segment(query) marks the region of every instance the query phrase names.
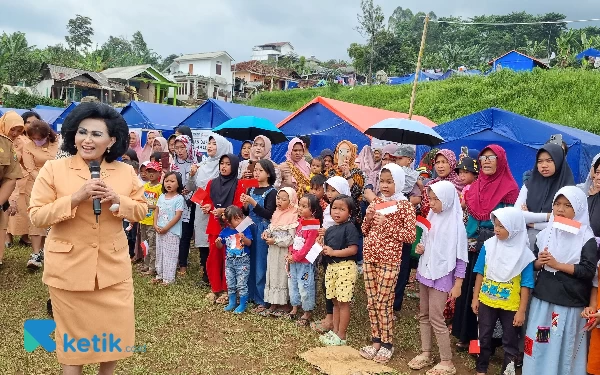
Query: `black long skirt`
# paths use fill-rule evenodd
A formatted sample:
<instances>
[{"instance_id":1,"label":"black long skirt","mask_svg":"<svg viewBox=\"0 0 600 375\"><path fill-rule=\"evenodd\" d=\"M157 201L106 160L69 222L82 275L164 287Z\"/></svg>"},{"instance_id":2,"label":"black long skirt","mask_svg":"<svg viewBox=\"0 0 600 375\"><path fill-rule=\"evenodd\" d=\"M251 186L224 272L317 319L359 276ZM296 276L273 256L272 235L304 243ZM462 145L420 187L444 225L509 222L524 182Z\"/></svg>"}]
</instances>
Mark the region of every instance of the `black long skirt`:
<instances>
[{"instance_id":1,"label":"black long skirt","mask_svg":"<svg viewBox=\"0 0 600 375\"><path fill-rule=\"evenodd\" d=\"M468 257L468 262L465 275L462 286L461 295L456 301L453 321L452 326L452 335L458 339L462 343L467 343L478 338L478 330L477 317L473 312L471 306L476 277L476 275L473 270L479 254L479 252L469 252Z\"/></svg>"}]
</instances>

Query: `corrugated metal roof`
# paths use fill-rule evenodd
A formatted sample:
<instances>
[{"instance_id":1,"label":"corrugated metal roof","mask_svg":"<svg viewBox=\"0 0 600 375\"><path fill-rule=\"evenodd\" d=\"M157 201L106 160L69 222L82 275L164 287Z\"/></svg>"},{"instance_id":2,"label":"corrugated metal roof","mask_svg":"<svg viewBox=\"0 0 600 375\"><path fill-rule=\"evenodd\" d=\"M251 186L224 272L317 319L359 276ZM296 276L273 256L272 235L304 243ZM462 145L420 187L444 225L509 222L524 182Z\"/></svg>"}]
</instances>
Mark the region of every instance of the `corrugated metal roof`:
<instances>
[{"instance_id":1,"label":"corrugated metal roof","mask_svg":"<svg viewBox=\"0 0 600 375\"><path fill-rule=\"evenodd\" d=\"M90 76L93 80L97 81L100 86L110 87L107 77L100 73L83 70L79 69L71 68L49 64L47 64L51 77L56 81L67 81L71 79L82 75L86 75Z\"/></svg>"},{"instance_id":2,"label":"corrugated metal roof","mask_svg":"<svg viewBox=\"0 0 600 375\"><path fill-rule=\"evenodd\" d=\"M209 52L203 53L189 54L183 55L175 59L175 61L180 62L178 61L199 60L210 59L218 57L223 55L227 55L231 60L235 60L225 51L217 51L215 52Z\"/></svg>"},{"instance_id":3,"label":"corrugated metal roof","mask_svg":"<svg viewBox=\"0 0 600 375\"><path fill-rule=\"evenodd\" d=\"M103 71L102 72L107 78L112 79L119 79L128 80L146 71L152 65L148 64L143 65L129 66L124 67L120 67L110 68ZM157 79L159 77L154 77Z\"/></svg>"}]
</instances>

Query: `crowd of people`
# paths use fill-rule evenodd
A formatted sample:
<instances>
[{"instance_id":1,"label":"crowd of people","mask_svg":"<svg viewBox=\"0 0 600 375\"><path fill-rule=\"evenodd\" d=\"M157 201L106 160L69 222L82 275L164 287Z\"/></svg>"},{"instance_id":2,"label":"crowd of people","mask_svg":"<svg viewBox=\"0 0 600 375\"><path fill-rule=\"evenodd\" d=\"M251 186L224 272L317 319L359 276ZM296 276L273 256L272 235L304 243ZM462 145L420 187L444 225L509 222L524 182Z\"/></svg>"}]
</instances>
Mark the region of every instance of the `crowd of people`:
<instances>
[{"instance_id":1,"label":"crowd of people","mask_svg":"<svg viewBox=\"0 0 600 375\"><path fill-rule=\"evenodd\" d=\"M271 161L271 140L263 135L244 142L239 154L234 154L231 142L217 134L209 134L204 153L194 147L192 130L182 125L167 140L158 132L150 131L142 148L142 133L131 130L123 136L123 122L104 106L90 103L93 107L77 107L62 126L62 153L57 153L59 139L43 121L6 113L0 120L1 130L13 143L23 174L9 200L9 233L34 248L27 267L41 267L45 237L49 226L52 260L45 263L44 278L53 300L63 304L68 290L111 290L109 300L121 295L127 301L133 290L98 272L95 282L82 289L64 288L59 259L71 250L54 230L78 215L84 197L101 197L121 224L128 241L129 261L153 283L168 286L187 273L191 239L200 252L199 286L210 288L207 299L224 305L224 311L286 318L320 333L319 342L331 346L347 345L351 310L366 308L352 304L358 277L364 278L372 341L360 349L361 357L386 364L394 355L393 330L413 268L418 286L421 352L407 364L414 370L429 368L427 375L456 374L450 335L457 339L456 350L467 351L472 340L480 340L475 373L487 374L490 358L498 346L504 348L503 370L522 366L522 374L600 374L600 341L598 297L598 241L600 232L600 157L594 158L587 180L577 186L566 159L568 148L551 140L540 148L521 189L511 173L505 149L495 144L480 150L464 149L459 156L449 149L433 149L416 162L414 146L390 143L381 148L364 147L359 154L355 144L345 140L313 157L309 152L310 137L291 138L283 164ZM58 188L55 173L64 172L52 159L96 160L99 148L104 156L102 186L81 182L86 193L76 194L77 188ZM107 179L127 163L134 172L133 187L110 186ZM324 303L326 316L316 320L313 312L320 301ZM67 195L76 196L68 209L60 202ZM80 365L79 360L58 357L62 364ZM434 363L433 337L439 350L440 362ZM97 145L103 136L110 136L112 143ZM99 131L90 119L106 123ZM112 252L121 248L116 242L107 247ZM64 327L80 330L62 318Z\"/></svg>"}]
</instances>

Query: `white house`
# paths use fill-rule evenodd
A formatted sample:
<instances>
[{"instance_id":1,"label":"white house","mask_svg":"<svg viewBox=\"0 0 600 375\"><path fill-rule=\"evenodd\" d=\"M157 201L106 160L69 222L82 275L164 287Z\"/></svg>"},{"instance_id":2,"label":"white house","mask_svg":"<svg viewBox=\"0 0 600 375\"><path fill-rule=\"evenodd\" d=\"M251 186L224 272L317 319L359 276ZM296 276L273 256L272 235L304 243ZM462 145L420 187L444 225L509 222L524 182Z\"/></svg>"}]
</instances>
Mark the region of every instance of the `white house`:
<instances>
[{"instance_id":1,"label":"white house","mask_svg":"<svg viewBox=\"0 0 600 375\"><path fill-rule=\"evenodd\" d=\"M167 70L168 76L180 84L177 95L177 99L184 100L200 100L210 98L231 101L234 80L232 70L232 62L234 59L225 51L201 53L183 55L174 60ZM173 89L170 88L169 97L173 97Z\"/></svg>"},{"instance_id":2,"label":"white house","mask_svg":"<svg viewBox=\"0 0 600 375\"><path fill-rule=\"evenodd\" d=\"M277 42L275 43L269 43L253 47L252 56L251 60L265 61L272 60L276 60L280 57L288 54L294 51L294 47L288 42Z\"/></svg>"}]
</instances>

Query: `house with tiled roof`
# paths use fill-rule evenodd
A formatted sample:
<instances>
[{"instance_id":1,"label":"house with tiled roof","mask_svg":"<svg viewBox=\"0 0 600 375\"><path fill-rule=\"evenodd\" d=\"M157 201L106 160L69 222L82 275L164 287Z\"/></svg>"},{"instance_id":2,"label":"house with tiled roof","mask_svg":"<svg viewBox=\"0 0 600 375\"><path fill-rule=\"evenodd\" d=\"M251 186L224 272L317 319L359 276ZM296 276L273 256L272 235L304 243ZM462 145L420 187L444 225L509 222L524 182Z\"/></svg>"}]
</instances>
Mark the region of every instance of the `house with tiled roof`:
<instances>
[{"instance_id":1,"label":"house with tiled roof","mask_svg":"<svg viewBox=\"0 0 600 375\"><path fill-rule=\"evenodd\" d=\"M176 95L178 99L189 101L203 100L209 98L228 101L232 101L232 94L234 78L232 72L232 64L234 60L231 55L224 51L215 51L217 52L196 53L183 55L175 59L172 64L168 67L165 73L168 77L179 84ZM173 89L170 89L169 97L173 97Z\"/></svg>"},{"instance_id":2,"label":"house with tiled roof","mask_svg":"<svg viewBox=\"0 0 600 375\"><path fill-rule=\"evenodd\" d=\"M101 73L66 67L49 64L44 64L41 69L41 76L42 80L37 84L36 89L40 95L69 102L78 102L84 97L89 96L93 96L105 103L112 103L116 101L121 101L118 95L125 91L125 86L117 82L110 81L106 76Z\"/></svg>"},{"instance_id":3,"label":"house with tiled roof","mask_svg":"<svg viewBox=\"0 0 600 375\"><path fill-rule=\"evenodd\" d=\"M254 46L252 50L252 55L251 60L262 61L276 61L279 57L287 55L294 52L294 47L288 42L276 42L272 43L268 43L261 45Z\"/></svg>"}]
</instances>

